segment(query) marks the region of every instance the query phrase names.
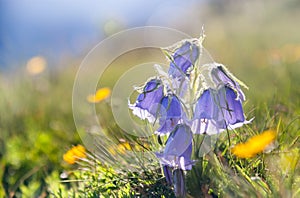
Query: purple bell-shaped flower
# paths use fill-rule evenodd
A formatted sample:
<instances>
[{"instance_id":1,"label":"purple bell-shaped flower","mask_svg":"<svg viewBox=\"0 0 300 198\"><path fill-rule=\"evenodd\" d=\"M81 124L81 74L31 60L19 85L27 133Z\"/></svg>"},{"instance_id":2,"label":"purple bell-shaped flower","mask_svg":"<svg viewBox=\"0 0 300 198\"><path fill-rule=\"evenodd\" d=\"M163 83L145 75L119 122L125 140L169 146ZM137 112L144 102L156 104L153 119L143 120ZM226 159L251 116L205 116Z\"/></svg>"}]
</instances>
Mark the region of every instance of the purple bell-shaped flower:
<instances>
[{"instance_id":1,"label":"purple bell-shaped flower","mask_svg":"<svg viewBox=\"0 0 300 198\"><path fill-rule=\"evenodd\" d=\"M240 87L240 83L241 84L245 87L248 87L245 85L231 74L226 68L226 67L221 64L217 64L216 62L216 66L211 70L211 76L214 82L218 85L224 85L230 87L235 90L238 94L238 97L243 101L245 101L245 96Z\"/></svg>"},{"instance_id":2,"label":"purple bell-shaped flower","mask_svg":"<svg viewBox=\"0 0 300 198\"><path fill-rule=\"evenodd\" d=\"M194 117L192 123L192 131L196 134L217 134L227 129L231 130L250 122L245 120L244 112L243 111L241 98L238 97L236 93L231 87L224 86L217 90L213 89L208 89L203 92L197 102L194 112Z\"/></svg>"},{"instance_id":3,"label":"purple bell-shaped flower","mask_svg":"<svg viewBox=\"0 0 300 198\"><path fill-rule=\"evenodd\" d=\"M184 170L191 170L192 166L194 162L195 161L191 160L192 148L192 134L191 130L189 126L183 124L179 124L170 135L166 143L166 145L163 152L157 153L156 154L156 155L159 159L161 164L164 166L172 167L172 168Z\"/></svg>"},{"instance_id":4,"label":"purple bell-shaped flower","mask_svg":"<svg viewBox=\"0 0 300 198\"><path fill-rule=\"evenodd\" d=\"M174 130L174 129L176 126L184 116L183 115L184 113L182 109L181 104L179 100L175 95L172 94L165 97L161 100L161 104L159 112L160 112L159 125L161 126L154 132L157 134L161 135L169 133Z\"/></svg>"},{"instance_id":5,"label":"purple bell-shaped flower","mask_svg":"<svg viewBox=\"0 0 300 198\"><path fill-rule=\"evenodd\" d=\"M179 43L181 44L179 48L177 48L175 52L169 57L170 61L171 61L169 70L168 72L171 77L174 78L185 76L189 76L190 71L192 70L199 56L200 50L200 46L198 40L186 40L182 42Z\"/></svg>"},{"instance_id":6,"label":"purple bell-shaped flower","mask_svg":"<svg viewBox=\"0 0 300 198\"><path fill-rule=\"evenodd\" d=\"M247 87L244 83L237 79L234 75L229 72L227 68L223 65L218 63L208 63L210 64L206 64L201 67L201 74L204 87L204 89L219 89L224 86L232 88L237 94L241 101L245 101L245 96L243 92L240 87L241 86L247 88Z\"/></svg>"},{"instance_id":7,"label":"purple bell-shaped flower","mask_svg":"<svg viewBox=\"0 0 300 198\"><path fill-rule=\"evenodd\" d=\"M133 114L140 118L144 120L146 119L151 123L152 123L157 119L158 113L159 108L162 100L164 98L163 87L162 82L158 79L155 78L148 81L143 88L142 93L139 94L135 103L133 104L129 104L129 108L131 109Z\"/></svg>"}]
</instances>

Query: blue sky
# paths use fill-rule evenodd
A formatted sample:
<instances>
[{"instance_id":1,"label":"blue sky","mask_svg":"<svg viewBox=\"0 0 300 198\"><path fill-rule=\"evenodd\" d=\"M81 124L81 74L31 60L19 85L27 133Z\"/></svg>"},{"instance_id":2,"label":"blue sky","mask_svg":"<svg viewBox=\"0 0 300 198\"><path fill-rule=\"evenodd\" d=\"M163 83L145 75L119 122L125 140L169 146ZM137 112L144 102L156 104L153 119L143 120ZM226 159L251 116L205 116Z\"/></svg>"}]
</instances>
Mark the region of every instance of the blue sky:
<instances>
[{"instance_id":1,"label":"blue sky","mask_svg":"<svg viewBox=\"0 0 300 198\"><path fill-rule=\"evenodd\" d=\"M0 3L0 67L4 67L21 64L32 56L41 55L53 60L54 62L62 58L66 55L71 56L79 56L95 45L111 33L123 29L133 27L148 25L156 25L169 26L172 21L181 20L181 11L187 12L190 7L197 2L201 2L196 0L184 1L179 0L165 1L153 0L149 1L143 0L115 0L111 1L81 0L2 0Z\"/></svg>"}]
</instances>

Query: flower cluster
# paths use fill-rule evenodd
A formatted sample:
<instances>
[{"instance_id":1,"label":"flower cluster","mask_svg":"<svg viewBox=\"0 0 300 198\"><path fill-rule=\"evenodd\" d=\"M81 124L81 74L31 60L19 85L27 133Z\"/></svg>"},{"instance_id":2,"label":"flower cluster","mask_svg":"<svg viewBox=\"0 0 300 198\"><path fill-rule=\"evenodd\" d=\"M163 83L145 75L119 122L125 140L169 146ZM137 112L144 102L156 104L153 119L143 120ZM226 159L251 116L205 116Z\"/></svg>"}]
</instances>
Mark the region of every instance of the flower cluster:
<instances>
[{"instance_id":1,"label":"flower cluster","mask_svg":"<svg viewBox=\"0 0 300 198\"><path fill-rule=\"evenodd\" d=\"M239 86L246 86L236 78L226 69L224 65L213 62L207 63L203 63L204 51L202 44L203 38L191 39L181 41L170 47L163 49L169 62L169 71L165 72L157 65L158 76L153 77L148 80L145 85L138 89L139 94L134 104L128 104L134 115L153 124L158 122L159 126L154 133L160 136L169 135L163 151L156 153L163 168L164 175L169 183L174 183L176 195L180 196L184 195L184 170L191 170L194 161L190 158L192 154L193 134L206 134L208 135L217 134L225 130L233 129L241 126L249 122L245 118L243 111L242 103L246 98Z\"/></svg>"}]
</instances>

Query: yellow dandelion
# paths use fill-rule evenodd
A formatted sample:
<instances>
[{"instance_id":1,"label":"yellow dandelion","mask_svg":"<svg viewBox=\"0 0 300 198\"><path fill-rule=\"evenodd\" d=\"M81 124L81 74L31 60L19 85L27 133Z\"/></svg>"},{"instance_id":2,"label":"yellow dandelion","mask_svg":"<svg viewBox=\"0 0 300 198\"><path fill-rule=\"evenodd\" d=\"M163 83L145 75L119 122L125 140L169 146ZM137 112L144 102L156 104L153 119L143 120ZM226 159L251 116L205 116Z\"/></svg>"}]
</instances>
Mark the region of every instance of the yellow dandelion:
<instances>
[{"instance_id":1,"label":"yellow dandelion","mask_svg":"<svg viewBox=\"0 0 300 198\"><path fill-rule=\"evenodd\" d=\"M36 75L42 73L45 69L47 65L47 63L45 59L46 58L44 58L40 56L38 56L31 58L27 63L26 68L27 72L32 75Z\"/></svg>"},{"instance_id":2,"label":"yellow dandelion","mask_svg":"<svg viewBox=\"0 0 300 198\"><path fill-rule=\"evenodd\" d=\"M105 87L106 88L102 88L98 90L97 90L96 94L92 94L88 96L87 97L87 101L91 103L97 103L106 99L110 96L111 92L111 90L109 88Z\"/></svg>"},{"instance_id":3,"label":"yellow dandelion","mask_svg":"<svg viewBox=\"0 0 300 198\"><path fill-rule=\"evenodd\" d=\"M76 157L81 158L86 158L86 151L85 147L82 146L82 145L78 145L74 147L73 146L72 151Z\"/></svg>"},{"instance_id":4,"label":"yellow dandelion","mask_svg":"<svg viewBox=\"0 0 300 198\"><path fill-rule=\"evenodd\" d=\"M86 150L82 145L78 145L71 148L71 149L66 152L63 156L63 160L68 163L70 164L74 164L77 160L81 158L85 158L87 157L86 154Z\"/></svg>"},{"instance_id":5,"label":"yellow dandelion","mask_svg":"<svg viewBox=\"0 0 300 198\"><path fill-rule=\"evenodd\" d=\"M74 164L76 162L76 158L74 156L73 152L70 150L66 152L63 156L63 160L69 164Z\"/></svg>"},{"instance_id":6,"label":"yellow dandelion","mask_svg":"<svg viewBox=\"0 0 300 198\"><path fill-rule=\"evenodd\" d=\"M256 135L250 138L247 142L238 144L234 146L231 150L231 152L235 155L240 158L250 158L254 156L259 153L260 153L267 149L274 141L276 137L276 131L272 130L268 130L258 135Z\"/></svg>"}]
</instances>

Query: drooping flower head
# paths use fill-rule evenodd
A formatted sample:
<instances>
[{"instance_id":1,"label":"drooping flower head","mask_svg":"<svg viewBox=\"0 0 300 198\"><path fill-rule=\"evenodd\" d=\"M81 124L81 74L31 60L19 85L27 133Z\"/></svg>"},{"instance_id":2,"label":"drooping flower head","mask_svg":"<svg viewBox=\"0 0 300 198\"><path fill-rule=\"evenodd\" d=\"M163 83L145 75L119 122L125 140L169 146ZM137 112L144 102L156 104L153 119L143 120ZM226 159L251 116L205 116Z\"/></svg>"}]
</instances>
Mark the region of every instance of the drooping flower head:
<instances>
[{"instance_id":1,"label":"drooping flower head","mask_svg":"<svg viewBox=\"0 0 300 198\"><path fill-rule=\"evenodd\" d=\"M159 128L155 132L156 134L163 135L171 132L176 126L183 117L184 113L182 109L181 104L177 96L171 93L164 93L165 88L161 80L157 79L151 79L146 83L142 89L142 92L138 96L134 104L129 104L129 108L132 109L133 114L144 120L147 119L150 123L154 123L156 119L159 120Z\"/></svg>"},{"instance_id":2,"label":"drooping flower head","mask_svg":"<svg viewBox=\"0 0 300 198\"><path fill-rule=\"evenodd\" d=\"M164 151L159 153L156 153L156 155L159 159L161 164L164 166L166 166L174 168L178 168L182 170L191 170L192 166L194 162L195 161L191 160L192 148L192 134L191 130L189 126L183 124L179 124L170 135L166 143L166 145Z\"/></svg>"},{"instance_id":3,"label":"drooping flower head","mask_svg":"<svg viewBox=\"0 0 300 198\"><path fill-rule=\"evenodd\" d=\"M235 91L231 88L227 86L223 86L216 90L211 88L204 91L198 100L194 111L194 115L192 127L193 132L197 134L217 134L227 129L233 129L241 126L249 122L245 120L245 118L242 106L242 102Z\"/></svg>"},{"instance_id":4,"label":"drooping flower head","mask_svg":"<svg viewBox=\"0 0 300 198\"><path fill-rule=\"evenodd\" d=\"M174 78L185 76L189 76L189 75L191 71L194 67L199 56L200 50L200 44L198 39L190 39L188 40L184 40L180 42L179 42L172 46L164 49L165 52L170 61L170 67L168 72L171 77Z\"/></svg>"},{"instance_id":5,"label":"drooping flower head","mask_svg":"<svg viewBox=\"0 0 300 198\"><path fill-rule=\"evenodd\" d=\"M185 187L185 179L184 170L191 170L193 165L195 161L191 159L192 149L192 133L189 126L184 124L179 124L170 135L166 143L166 145L163 151L159 153L156 153L157 158L158 157L163 168L163 173L166 179L167 183L174 185L174 192L177 197L185 197L186 192Z\"/></svg>"},{"instance_id":6,"label":"drooping flower head","mask_svg":"<svg viewBox=\"0 0 300 198\"><path fill-rule=\"evenodd\" d=\"M143 87L141 92L138 96L136 102L133 104L129 104L129 108L131 109L133 114L137 116L143 120L147 119L150 123L153 123L157 118L158 109L161 102L164 96L163 86L160 80L155 78L153 78L148 81Z\"/></svg>"},{"instance_id":7,"label":"drooping flower head","mask_svg":"<svg viewBox=\"0 0 300 198\"><path fill-rule=\"evenodd\" d=\"M200 77L202 78L203 88L204 89L210 89L208 88L214 89L218 89L221 87L226 86L232 88L237 94L239 98L243 101L245 100L245 96L243 92L240 87L241 86L248 88L244 83L237 79L234 75L229 72L227 68L223 65L218 63L209 63L211 64L206 64L202 66L201 67L201 72Z\"/></svg>"},{"instance_id":8,"label":"drooping flower head","mask_svg":"<svg viewBox=\"0 0 300 198\"><path fill-rule=\"evenodd\" d=\"M169 69L167 74L163 72L164 76L169 79L169 86L173 93L180 97L181 101L185 102L189 100L191 94L191 90L190 83L191 79L190 77L197 66L199 59L202 46L202 40L198 39L185 39L187 40L180 41L169 47L162 49L166 56L168 60L169 64Z\"/></svg>"},{"instance_id":9,"label":"drooping flower head","mask_svg":"<svg viewBox=\"0 0 300 198\"><path fill-rule=\"evenodd\" d=\"M164 134L169 133L174 129L181 119L183 119L184 115L183 116L184 113L179 100L176 95L171 94L167 96L166 96L161 100L159 110L159 116L160 116L159 120L159 124L160 126L155 133L160 135Z\"/></svg>"}]
</instances>

